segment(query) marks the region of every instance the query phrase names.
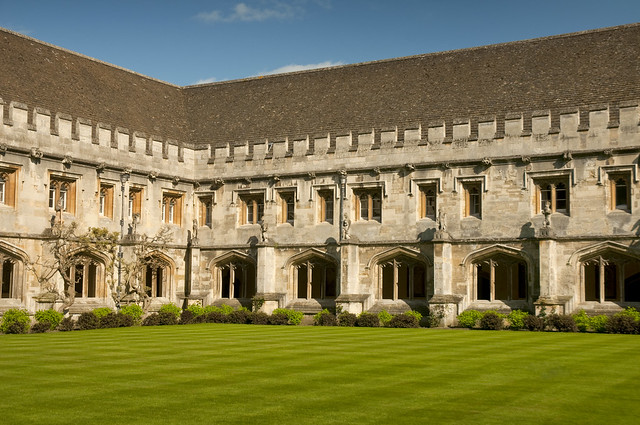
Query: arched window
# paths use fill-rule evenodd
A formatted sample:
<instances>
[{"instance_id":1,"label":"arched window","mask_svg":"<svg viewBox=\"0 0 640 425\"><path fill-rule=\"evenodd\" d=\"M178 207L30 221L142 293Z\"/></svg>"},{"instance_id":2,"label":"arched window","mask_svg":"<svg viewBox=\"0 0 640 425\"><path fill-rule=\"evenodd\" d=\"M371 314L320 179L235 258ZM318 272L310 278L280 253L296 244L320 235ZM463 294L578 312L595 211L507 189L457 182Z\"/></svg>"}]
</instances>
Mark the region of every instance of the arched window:
<instances>
[{"instance_id":1,"label":"arched window","mask_svg":"<svg viewBox=\"0 0 640 425\"><path fill-rule=\"evenodd\" d=\"M255 266L249 262L238 259L233 260L220 265L217 268L219 277L220 287L219 297L226 299L250 298L254 296L256 291L256 285Z\"/></svg>"},{"instance_id":2,"label":"arched window","mask_svg":"<svg viewBox=\"0 0 640 425\"><path fill-rule=\"evenodd\" d=\"M312 257L294 264L295 290L295 298L302 299L334 299L337 295L337 288L336 267L334 263L323 258L317 257Z\"/></svg>"},{"instance_id":3,"label":"arched window","mask_svg":"<svg viewBox=\"0 0 640 425\"><path fill-rule=\"evenodd\" d=\"M493 301L498 300L506 301L515 300L525 300L527 297L527 290L528 284L526 263L518 257L501 254L478 260L473 263L475 290L475 300Z\"/></svg>"},{"instance_id":4,"label":"arched window","mask_svg":"<svg viewBox=\"0 0 640 425\"><path fill-rule=\"evenodd\" d=\"M379 289L379 298L392 300L405 299L422 299L426 298L426 266L424 263L406 256L401 255L380 262L378 263Z\"/></svg>"},{"instance_id":5,"label":"arched window","mask_svg":"<svg viewBox=\"0 0 640 425\"><path fill-rule=\"evenodd\" d=\"M1 298L15 298L15 292L14 288L15 284L15 273L14 268L15 264L15 260L5 257L0 254L0 275L2 279Z\"/></svg>"},{"instance_id":6,"label":"arched window","mask_svg":"<svg viewBox=\"0 0 640 425\"><path fill-rule=\"evenodd\" d=\"M102 285L99 285L101 264L95 259L91 257L82 255L78 255L74 260L74 264L69 268L67 272L72 283L76 298L93 298L105 296Z\"/></svg>"},{"instance_id":7,"label":"arched window","mask_svg":"<svg viewBox=\"0 0 640 425\"><path fill-rule=\"evenodd\" d=\"M167 262L155 256L150 256L145 261L146 265L144 271L143 280L147 296L154 298L169 297L170 293L170 288L171 268Z\"/></svg>"},{"instance_id":8,"label":"arched window","mask_svg":"<svg viewBox=\"0 0 640 425\"><path fill-rule=\"evenodd\" d=\"M595 256L582 262L583 297L585 301L606 302L604 301L621 302L640 302L640 261L635 259L618 255L613 253Z\"/></svg>"}]
</instances>

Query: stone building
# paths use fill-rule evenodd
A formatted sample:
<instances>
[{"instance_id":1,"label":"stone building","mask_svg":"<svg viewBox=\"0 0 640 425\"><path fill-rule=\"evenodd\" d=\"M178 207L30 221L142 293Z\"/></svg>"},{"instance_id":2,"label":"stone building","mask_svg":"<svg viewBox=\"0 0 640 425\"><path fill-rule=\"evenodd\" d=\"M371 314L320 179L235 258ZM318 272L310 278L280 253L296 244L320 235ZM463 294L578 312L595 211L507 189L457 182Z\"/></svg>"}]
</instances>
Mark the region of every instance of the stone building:
<instances>
[{"instance_id":1,"label":"stone building","mask_svg":"<svg viewBox=\"0 0 640 425\"><path fill-rule=\"evenodd\" d=\"M0 311L19 306L33 312L43 307L41 286L26 266L35 258L48 255L42 245L54 220L76 221L81 228L102 227L119 232L121 217L129 231L152 234L165 224L172 231L172 244L155 252L142 277L154 308L166 302L245 305L256 295L265 299L264 310L287 306L310 313L335 305L352 312L443 306L448 324L464 309L553 309L560 313L614 311L629 305L640 307L640 277L638 156L640 152L640 24L636 24L572 34L318 70L185 87L174 86L5 30L0 30L0 270L2 289ZM71 313L114 304L100 252L83 255L73 268L76 296ZM132 242L124 243L125 256L130 255Z\"/></svg>"}]
</instances>

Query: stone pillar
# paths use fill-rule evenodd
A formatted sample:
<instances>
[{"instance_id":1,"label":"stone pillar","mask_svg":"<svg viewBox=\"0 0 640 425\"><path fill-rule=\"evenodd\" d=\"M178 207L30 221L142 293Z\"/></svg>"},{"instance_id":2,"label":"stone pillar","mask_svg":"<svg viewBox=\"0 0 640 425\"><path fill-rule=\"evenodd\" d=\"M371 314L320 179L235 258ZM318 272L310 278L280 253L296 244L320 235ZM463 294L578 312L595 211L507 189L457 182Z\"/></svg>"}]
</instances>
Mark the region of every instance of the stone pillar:
<instances>
[{"instance_id":1,"label":"stone pillar","mask_svg":"<svg viewBox=\"0 0 640 425\"><path fill-rule=\"evenodd\" d=\"M541 239L539 242L539 272L540 298L551 298L558 294L556 290L557 273L556 260L557 256L556 251L556 240L548 238L550 239Z\"/></svg>"},{"instance_id":2,"label":"stone pillar","mask_svg":"<svg viewBox=\"0 0 640 425\"><path fill-rule=\"evenodd\" d=\"M273 245L268 242L264 242L257 245L257 266L256 287L257 297L262 297L265 301L261 310L270 313L277 308L282 307L286 304L286 295L284 298L282 293L278 294L275 285L276 280L275 277L276 270L275 259L275 250Z\"/></svg>"},{"instance_id":3,"label":"stone pillar","mask_svg":"<svg viewBox=\"0 0 640 425\"><path fill-rule=\"evenodd\" d=\"M433 266L434 278L434 294L429 301L430 314L441 316L441 326L450 326L454 324L456 317L463 309L463 301L464 297L454 295L452 292L453 267L452 248L450 237L446 231L438 231L433 241L434 262Z\"/></svg>"},{"instance_id":4,"label":"stone pillar","mask_svg":"<svg viewBox=\"0 0 640 425\"><path fill-rule=\"evenodd\" d=\"M339 295L336 300L336 305L340 307L345 311L357 314L370 308L372 303L372 296L369 294L362 294L359 285L359 269L360 265L359 258L359 248L357 244L347 239L342 242L340 248L340 271L339 284L340 286Z\"/></svg>"}]
</instances>

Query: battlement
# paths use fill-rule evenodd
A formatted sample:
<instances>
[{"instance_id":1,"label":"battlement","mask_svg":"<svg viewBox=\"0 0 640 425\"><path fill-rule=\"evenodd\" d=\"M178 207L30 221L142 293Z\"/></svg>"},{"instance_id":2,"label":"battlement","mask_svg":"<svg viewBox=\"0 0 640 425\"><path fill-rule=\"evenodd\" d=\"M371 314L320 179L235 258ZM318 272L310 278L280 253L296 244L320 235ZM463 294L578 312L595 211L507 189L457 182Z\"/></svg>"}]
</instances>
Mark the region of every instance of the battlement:
<instances>
[{"instance_id":1,"label":"battlement","mask_svg":"<svg viewBox=\"0 0 640 425\"><path fill-rule=\"evenodd\" d=\"M7 148L16 149L25 152L35 149L41 151L43 155L52 155L56 157L63 157L89 165L98 163L102 167L110 167L115 169L136 168L148 170L158 177L189 179L194 177L188 173L193 167L184 167L184 162L192 164L195 156L193 148L186 147L183 142L122 127L109 123L92 121L81 117L73 117L67 114L53 112L44 108L13 101L5 103L0 97L0 136L13 133L13 137L7 137L10 142L3 142ZM15 136L22 133L22 137Z\"/></svg>"},{"instance_id":2,"label":"battlement","mask_svg":"<svg viewBox=\"0 0 640 425\"><path fill-rule=\"evenodd\" d=\"M378 127L356 130L341 130L275 139L229 143L222 147L211 144L206 162L210 174L212 168L219 174L229 175L227 171L233 171L241 178L246 172L255 173L259 170L275 174L285 161L287 171L310 171L321 172L327 169L326 159L331 159L331 169L401 165L408 163L436 164L503 156L534 156L538 154L562 153L573 150L596 149L613 149L638 144L630 137L640 131L640 109L638 100L608 104L577 106L553 110L513 112L501 115L475 116L468 118L454 118L395 127ZM203 151L198 158L204 160ZM196 163L201 171L203 164Z\"/></svg>"}]
</instances>

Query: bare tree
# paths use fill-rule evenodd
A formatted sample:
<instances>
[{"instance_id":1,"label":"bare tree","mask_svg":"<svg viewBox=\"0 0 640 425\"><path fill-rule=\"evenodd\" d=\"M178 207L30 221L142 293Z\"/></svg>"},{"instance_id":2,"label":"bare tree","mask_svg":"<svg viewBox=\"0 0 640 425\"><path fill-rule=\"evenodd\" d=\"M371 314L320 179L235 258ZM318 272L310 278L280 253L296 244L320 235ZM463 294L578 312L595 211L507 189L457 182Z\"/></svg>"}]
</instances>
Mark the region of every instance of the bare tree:
<instances>
[{"instance_id":1,"label":"bare tree","mask_svg":"<svg viewBox=\"0 0 640 425\"><path fill-rule=\"evenodd\" d=\"M72 268L83 261L85 255L95 255L104 261L105 273L105 284L117 306L123 301L140 303L146 312L150 301L143 280L144 269L153 260L151 254L157 250L163 251L171 240L170 230L164 226L155 236L139 235L130 243L130 255L122 259L123 278L119 288L116 273L118 254L119 236L119 232L111 232L105 228L89 228L85 233L79 233L77 221L67 225L59 222L53 225L48 238L44 243L45 253L27 264L27 268L35 275L44 296L50 296L54 301L61 300L63 312L67 310L75 303L75 283L72 276ZM58 274L64 283L60 289L56 278Z\"/></svg>"}]
</instances>

